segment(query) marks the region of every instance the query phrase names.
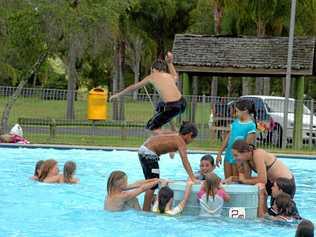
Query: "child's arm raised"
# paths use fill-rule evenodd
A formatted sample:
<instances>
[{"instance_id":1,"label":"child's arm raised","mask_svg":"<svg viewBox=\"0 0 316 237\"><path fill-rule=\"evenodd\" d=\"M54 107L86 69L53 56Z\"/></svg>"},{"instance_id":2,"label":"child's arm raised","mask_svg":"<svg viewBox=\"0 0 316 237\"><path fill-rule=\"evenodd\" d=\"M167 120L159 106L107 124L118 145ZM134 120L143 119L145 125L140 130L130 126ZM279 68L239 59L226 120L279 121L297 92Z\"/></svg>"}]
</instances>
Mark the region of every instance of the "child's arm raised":
<instances>
[{"instance_id":1,"label":"child's arm raised","mask_svg":"<svg viewBox=\"0 0 316 237\"><path fill-rule=\"evenodd\" d=\"M190 179L195 183L197 182L197 181L194 175L190 164L188 160L187 153L187 149L186 145L183 140L179 137L178 136L176 140L178 148L178 149L182 162L183 166L185 169Z\"/></svg>"},{"instance_id":2,"label":"child's arm raised","mask_svg":"<svg viewBox=\"0 0 316 237\"><path fill-rule=\"evenodd\" d=\"M186 205L190 197L191 193L192 187L194 183L189 179L187 182L186 187L184 194L183 200L181 201L175 209L176 209L176 214L180 214L178 213L182 212Z\"/></svg>"},{"instance_id":3,"label":"child's arm raised","mask_svg":"<svg viewBox=\"0 0 316 237\"><path fill-rule=\"evenodd\" d=\"M178 79L178 75L175 68L173 64L173 54L170 52L168 52L165 58L165 59L167 63L170 74L172 75L176 82Z\"/></svg>"},{"instance_id":4,"label":"child's arm raised","mask_svg":"<svg viewBox=\"0 0 316 237\"><path fill-rule=\"evenodd\" d=\"M158 178L152 178L154 179L141 180L134 182L136 183L129 184L125 190L129 190L137 188L144 184L159 180Z\"/></svg>"},{"instance_id":5,"label":"child's arm raised","mask_svg":"<svg viewBox=\"0 0 316 237\"><path fill-rule=\"evenodd\" d=\"M230 132L228 132L225 138L218 154L217 153L216 162L216 166L219 167L222 163L222 157L221 157L223 152L227 146L230 134Z\"/></svg>"},{"instance_id":6,"label":"child's arm raised","mask_svg":"<svg viewBox=\"0 0 316 237\"><path fill-rule=\"evenodd\" d=\"M152 182L145 183L139 187L134 189L131 191L124 191L123 196L123 200L126 201L127 201L136 197L140 194L144 192L158 184L159 180L157 179L156 181L152 181Z\"/></svg>"},{"instance_id":7,"label":"child's arm raised","mask_svg":"<svg viewBox=\"0 0 316 237\"><path fill-rule=\"evenodd\" d=\"M120 92L111 96L110 99L111 102L112 100L120 97L126 95L124 94L128 94L128 93L136 90L144 86L149 83L149 81L151 78L151 76L148 76L146 77L142 80L135 84L129 86Z\"/></svg>"}]
</instances>

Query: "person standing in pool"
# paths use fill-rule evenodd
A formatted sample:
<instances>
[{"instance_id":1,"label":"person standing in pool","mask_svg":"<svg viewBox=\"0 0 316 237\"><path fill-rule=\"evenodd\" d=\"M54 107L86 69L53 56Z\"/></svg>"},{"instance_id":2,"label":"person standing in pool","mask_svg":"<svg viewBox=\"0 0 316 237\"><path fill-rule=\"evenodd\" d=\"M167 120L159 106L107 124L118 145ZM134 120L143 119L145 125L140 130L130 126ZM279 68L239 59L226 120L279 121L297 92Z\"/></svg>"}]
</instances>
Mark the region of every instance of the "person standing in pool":
<instances>
[{"instance_id":1,"label":"person standing in pool","mask_svg":"<svg viewBox=\"0 0 316 237\"><path fill-rule=\"evenodd\" d=\"M148 84L152 84L158 92L162 100L157 106L155 115L149 120L146 126L146 129L153 131L154 134L159 134L161 131L161 127L171 121L175 117L180 114L184 112L186 107L186 102L178 88L176 84L178 80L178 76L176 72L175 68L173 64L173 54L169 51L166 56L166 60L159 59L154 62L151 69L151 74L149 75L139 82L130 86L129 86L120 92L111 96L110 101L118 98L147 85Z\"/></svg>"},{"instance_id":2,"label":"person standing in pool","mask_svg":"<svg viewBox=\"0 0 316 237\"><path fill-rule=\"evenodd\" d=\"M198 133L196 126L192 123L188 122L184 122L180 128L179 133L163 133L158 135L152 136L146 140L144 144L139 148L138 154L139 158L145 178L145 179L160 178L159 164L158 163L160 155L178 151L182 160L183 166L192 182L196 182L197 181L194 175L190 164L188 160L187 153L187 144L191 143ZM157 185L146 191L145 196L143 210L146 211L150 211L150 207L152 202L154 192L157 187Z\"/></svg>"}]
</instances>

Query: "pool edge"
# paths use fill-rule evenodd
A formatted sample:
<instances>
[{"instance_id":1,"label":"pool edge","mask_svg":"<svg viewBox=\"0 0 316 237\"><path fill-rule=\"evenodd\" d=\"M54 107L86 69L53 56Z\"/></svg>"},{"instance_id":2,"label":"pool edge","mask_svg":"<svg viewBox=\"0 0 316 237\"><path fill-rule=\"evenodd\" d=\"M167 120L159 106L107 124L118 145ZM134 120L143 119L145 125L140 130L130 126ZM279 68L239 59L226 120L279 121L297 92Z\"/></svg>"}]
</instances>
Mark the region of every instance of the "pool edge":
<instances>
[{"instance_id":1,"label":"pool edge","mask_svg":"<svg viewBox=\"0 0 316 237\"><path fill-rule=\"evenodd\" d=\"M115 150L124 151L137 151L138 149L139 148L131 147L123 147L101 146L92 146L76 145L72 145L50 144L18 144L0 143L0 148L28 148L32 149L41 148L48 149L50 148L55 149L68 150L75 149L94 150L111 151ZM278 158L295 159L301 159L316 160L316 155L296 154L274 153ZM213 150L209 151L203 150L189 150L190 155L191 154L205 154L210 153L215 154L219 152Z\"/></svg>"}]
</instances>

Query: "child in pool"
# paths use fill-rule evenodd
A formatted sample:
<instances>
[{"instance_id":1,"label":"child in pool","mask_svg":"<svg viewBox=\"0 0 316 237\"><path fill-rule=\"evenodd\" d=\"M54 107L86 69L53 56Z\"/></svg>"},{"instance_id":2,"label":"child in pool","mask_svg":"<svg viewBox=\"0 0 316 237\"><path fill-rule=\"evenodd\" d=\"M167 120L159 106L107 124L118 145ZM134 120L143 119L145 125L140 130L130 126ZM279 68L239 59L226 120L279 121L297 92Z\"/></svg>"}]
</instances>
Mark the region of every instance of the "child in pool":
<instances>
[{"instance_id":1,"label":"child in pool","mask_svg":"<svg viewBox=\"0 0 316 237\"><path fill-rule=\"evenodd\" d=\"M34 172L34 175L30 178L33 180L38 181L41 174L41 170L44 163L44 160L39 160L36 164Z\"/></svg>"},{"instance_id":2,"label":"child in pool","mask_svg":"<svg viewBox=\"0 0 316 237\"><path fill-rule=\"evenodd\" d=\"M72 161L67 161L64 165L63 175L61 175L60 180L59 182L62 183L74 184L79 183L79 179L75 178L74 176L76 169L76 163Z\"/></svg>"},{"instance_id":3,"label":"child in pool","mask_svg":"<svg viewBox=\"0 0 316 237\"><path fill-rule=\"evenodd\" d=\"M159 179L153 178L155 179L142 180L137 182L133 184L128 185L127 175L122 171L113 171L110 175L107 182L107 192L108 194L105 200L104 205L104 209L110 211L120 211L125 210L131 208L135 209L140 210L140 206L136 196L148 190L158 184Z\"/></svg>"},{"instance_id":4,"label":"child in pool","mask_svg":"<svg viewBox=\"0 0 316 237\"><path fill-rule=\"evenodd\" d=\"M203 156L200 161L200 170L194 174L197 179L200 180L205 180L205 176L209 173L213 172L213 171L215 168L214 162L214 158L210 155L208 154Z\"/></svg>"},{"instance_id":5,"label":"child in pool","mask_svg":"<svg viewBox=\"0 0 316 237\"><path fill-rule=\"evenodd\" d=\"M160 189L158 193L158 199L155 203L152 209L153 212L162 214L166 214L172 216L174 216L180 214L184 209L190 196L193 183L190 179L187 182L186 188L184 193L184 197L182 201L175 207L173 207L173 200L174 194L173 190L169 187L165 186Z\"/></svg>"},{"instance_id":6,"label":"child in pool","mask_svg":"<svg viewBox=\"0 0 316 237\"><path fill-rule=\"evenodd\" d=\"M314 237L314 225L311 221L307 220L302 220L298 226L297 228L295 237Z\"/></svg>"},{"instance_id":7,"label":"child in pool","mask_svg":"<svg viewBox=\"0 0 316 237\"><path fill-rule=\"evenodd\" d=\"M261 207L264 206L265 199L262 195L266 195L266 191L264 189L264 185L258 185L260 190L259 195L259 214L258 212L259 217L263 217L274 221L281 221L289 223L295 223L299 220L301 220L301 218L297 213L296 205L289 194L281 192L275 199L275 201L273 205L273 209L277 212L276 213L273 217L267 213L265 208Z\"/></svg>"},{"instance_id":8,"label":"child in pool","mask_svg":"<svg viewBox=\"0 0 316 237\"><path fill-rule=\"evenodd\" d=\"M225 138L216 159L216 165L219 166L222 162L222 154L225 149L224 169L225 179L226 179L232 176L238 176L237 163L233 156L232 149L233 145L236 140L246 140L248 144L254 144L256 137L256 113L255 104L251 100L241 99L236 102L235 107L237 112L238 118L234 120L230 127L230 131Z\"/></svg>"},{"instance_id":9,"label":"child in pool","mask_svg":"<svg viewBox=\"0 0 316 237\"><path fill-rule=\"evenodd\" d=\"M47 160L43 163L40 174L39 179L40 182L49 183L59 183L60 178L59 173L58 165L57 161L50 159L51 160Z\"/></svg>"},{"instance_id":10,"label":"child in pool","mask_svg":"<svg viewBox=\"0 0 316 237\"><path fill-rule=\"evenodd\" d=\"M294 195L292 187L293 185L291 180L286 178L280 177L278 178L277 178L273 184L272 188L271 201L271 206L268 210L269 215L274 216L275 216L278 214L276 210L274 210L275 198L281 193L286 193L290 195L293 200L294 196ZM296 205L295 206L295 211L298 216L299 216L299 214Z\"/></svg>"},{"instance_id":11,"label":"child in pool","mask_svg":"<svg viewBox=\"0 0 316 237\"><path fill-rule=\"evenodd\" d=\"M206 175L206 179L205 180L201 186L201 190L199 191L197 195L200 205L200 215L203 216L209 216L220 215L221 213L224 202L228 202L230 199L230 197L220 185L221 181L219 177L214 173L211 173Z\"/></svg>"}]
</instances>

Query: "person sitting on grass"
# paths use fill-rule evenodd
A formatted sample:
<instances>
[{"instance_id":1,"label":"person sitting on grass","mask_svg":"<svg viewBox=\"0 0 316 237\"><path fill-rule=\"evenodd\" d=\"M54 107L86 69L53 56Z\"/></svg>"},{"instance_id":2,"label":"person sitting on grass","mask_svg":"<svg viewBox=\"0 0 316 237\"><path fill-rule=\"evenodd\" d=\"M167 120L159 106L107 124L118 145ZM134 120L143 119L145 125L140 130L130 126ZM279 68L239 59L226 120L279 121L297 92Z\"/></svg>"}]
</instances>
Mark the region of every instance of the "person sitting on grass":
<instances>
[{"instance_id":1,"label":"person sitting on grass","mask_svg":"<svg viewBox=\"0 0 316 237\"><path fill-rule=\"evenodd\" d=\"M167 185L161 188L158 193L158 199L155 203L152 209L152 211L156 213L169 215L172 216L180 214L184 209L190 197L191 192L193 183L190 179L188 179L184 193L184 196L182 201L175 207L173 207L174 195L174 194L173 190L169 187Z\"/></svg>"},{"instance_id":2,"label":"person sitting on grass","mask_svg":"<svg viewBox=\"0 0 316 237\"><path fill-rule=\"evenodd\" d=\"M141 209L138 201L137 196L149 189L157 185L160 179L152 179L139 181L133 184L128 185L128 179L126 173L122 171L113 171L110 175L107 182L107 196L104 203L104 209L110 211L120 211L125 210L130 208L139 210Z\"/></svg>"},{"instance_id":3,"label":"person sitting on grass","mask_svg":"<svg viewBox=\"0 0 316 237\"><path fill-rule=\"evenodd\" d=\"M58 164L56 160L51 159L45 161L42 166L41 173L39 177L39 181L41 182L48 183L59 183L60 178L59 173Z\"/></svg>"},{"instance_id":4,"label":"person sitting on grass","mask_svg":"<svg viewBox=\"0 0 316 237\"><path fill-rule=\"evenodd\" d=\"M64 165L63 175L60 176L60 178L59 182L62 183L74 184L79 183L79 179L75 178L74 176L76 169L76 163L72 161L67 161Z\"/></svg>"},{"instance_id":5,"label":"person sitting on grass","mask_svg":"<svg viewBox=\"0 0 316 237\"><path fill-rule=\"evenodd\" d=\"M30 178L33 180L38 181L41 174L42 167L44 163L44 160L39 160L36 164L34 172L34 175Z\"/></svg>"},{"instance_id":6,"label":"person sitting on grass","mask_svg":"<svg viewBox=\"0 0 316 237\"><path fill-rule=\"evenodd\" d=\"M202 157L200 161L200 170L194 174L196 178L196 179L201 180L205 180L205 176L208 174L213 172L215 168L214 159L211 155L207 154Z\"/></svg>"}]
</instances>

